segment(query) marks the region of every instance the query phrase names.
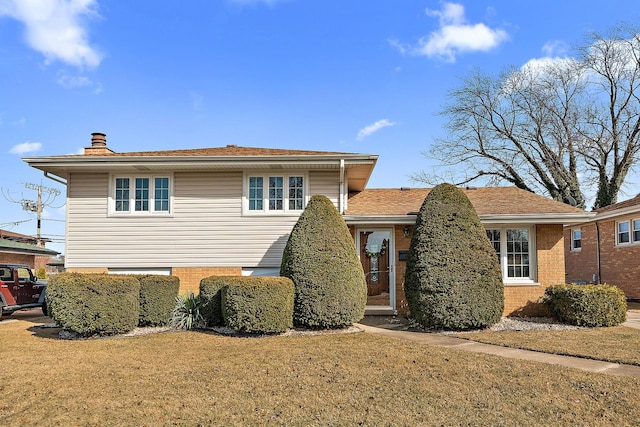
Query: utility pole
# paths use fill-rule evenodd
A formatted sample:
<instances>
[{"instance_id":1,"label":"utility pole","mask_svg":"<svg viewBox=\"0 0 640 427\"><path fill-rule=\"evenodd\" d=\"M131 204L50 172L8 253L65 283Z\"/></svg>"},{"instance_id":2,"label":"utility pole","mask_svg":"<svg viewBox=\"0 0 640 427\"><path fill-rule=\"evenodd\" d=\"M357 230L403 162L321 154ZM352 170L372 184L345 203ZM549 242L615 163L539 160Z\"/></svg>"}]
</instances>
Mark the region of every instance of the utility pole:
<instances>
[{"instance_id":1,"label":"utility pole","mask_svg":"<svg viewBox=\"0 0 640 427\"><path fill-rule=\"evenodd\" d=\"M37 216L37 229L36 240L38 246L42 246L41 229L41 219L44 206L48 205L50 201L53 201L57 196L61 194L61 191L55 188L45 187L41 184L25 183L25 188L37 191L37 201L23 199L20 203L22 204L23 210L35 212ZM43 202L43 192L48 194L45 202Z\"/></svg>"}]
</instances>

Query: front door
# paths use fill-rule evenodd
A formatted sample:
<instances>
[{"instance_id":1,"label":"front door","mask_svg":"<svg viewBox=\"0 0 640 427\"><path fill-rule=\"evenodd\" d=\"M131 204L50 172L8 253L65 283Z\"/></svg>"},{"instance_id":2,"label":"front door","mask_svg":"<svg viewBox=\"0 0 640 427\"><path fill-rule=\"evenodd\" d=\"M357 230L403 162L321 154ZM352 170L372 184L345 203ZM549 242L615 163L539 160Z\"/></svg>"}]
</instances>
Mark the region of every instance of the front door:
<instances>
[{"instance_id":1,"label":"front door","mask_svg":"<svg viewBox=\"0 0 640 427\"><path fill-rule=\"evenodd\" d=\"M373 306L394 307L394 289L393 272L392 231L389 229L358 230L357 245L367 284L367 306Z\"/></svg>"}]
</instances>

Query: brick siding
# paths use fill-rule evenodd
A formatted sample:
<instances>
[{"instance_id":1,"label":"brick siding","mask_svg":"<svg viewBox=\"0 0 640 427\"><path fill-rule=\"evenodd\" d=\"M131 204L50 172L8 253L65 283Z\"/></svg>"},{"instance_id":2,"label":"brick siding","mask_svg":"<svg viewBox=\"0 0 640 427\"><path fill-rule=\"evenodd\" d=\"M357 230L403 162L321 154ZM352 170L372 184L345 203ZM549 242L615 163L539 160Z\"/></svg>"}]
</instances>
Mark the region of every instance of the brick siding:
<instances>
[{"instance_id":1,"label":"brick siding","mask_svg":"<svg viewBox=\"0 0 640 427\"><path fill-rule=\"evenodd\" d=\"M600 234L600 255L601 273L600 282L617 286L622 289L626 296L631 299L640 299L640 244L620 245L616 246L616 219L599 222ZM632 217L622 217L620 220L638 219L639 215Z\"/></svg>"},{"instance_id":2,"label":"brick siding","mask_svg":"<svg viewBox=\"0 0 640 427\"><path fill-rule=\"evenodd\" d=\"M638 219L639 215L633 216L623 216L597 222L600 238L600 276L598 281L598 262L596 223L581 224L580 228L582 233L582 247L580 251L571 251L570 242L565 243L566 265L566 283L582 282L587 283L604 283L619 287L629 299L640 299L640 244L616 245L616 221ZM565 239L570 239L570 230L568 227L565 231Z\"/></svg>"},{"instance_id":3,"label":"brick siding","mask_svg":"<svg viewBox=\"0 0 640 427\"><path fill-rule=\"evenodd\" d=\"M180 293L191 291L197 294L199 291L199 285L201 280L210 276L240 276L243 270L239 267L176 267L172 269L172 275L180 278Z\"/></svg>"},{"instance_id":4,"label":"brick siding","mask_svg":"<svg viewBox=\"0 0 640 427\"><path fill-rule=\"evenodd\" d=\"M0 253L0 262L8 264L22 264L30 266L31 268L35 268L35 264L34 255L8 253L7 253Z\"/></svg>"}]
</instances>

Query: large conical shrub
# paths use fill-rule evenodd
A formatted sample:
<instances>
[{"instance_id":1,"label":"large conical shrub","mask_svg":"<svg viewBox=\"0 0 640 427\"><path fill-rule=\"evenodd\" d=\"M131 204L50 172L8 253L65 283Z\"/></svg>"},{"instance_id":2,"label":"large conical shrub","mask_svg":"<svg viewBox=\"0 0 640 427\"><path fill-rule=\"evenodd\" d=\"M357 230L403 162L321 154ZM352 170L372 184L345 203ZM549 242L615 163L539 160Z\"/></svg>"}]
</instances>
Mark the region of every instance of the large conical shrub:
<instances>
[{"instance_id":1,"label":"large conical shrub","mask_svg":"<svg viewBox=\"0 0 640 427\"><path fill-rule=\"evenodd\" d=\"M481 328L497 323L501 317L504 305L503 283L498 259L475 210L463 191L450 184L441 184L432 189L426 198L417 217L410 248L405 277L405 292L411 315L420 325L430 328L460 330Z\"/></svg>"},{"instance_id":2,"label":"large conical shrub","mask_svg":"<svg viewBox=\"0 0 640 427\"><path fill-rule=\"evenodd\" d=\"M293 229L286 245L283 255L280 274L291 279L295 285L294 324L300 326L314 328L338 328L351 325L364 317L367 289L363 270L357 255L354 242L344 221L331 201L325 196L315 195L310 200Z\"/></svg>"}]
</instances>

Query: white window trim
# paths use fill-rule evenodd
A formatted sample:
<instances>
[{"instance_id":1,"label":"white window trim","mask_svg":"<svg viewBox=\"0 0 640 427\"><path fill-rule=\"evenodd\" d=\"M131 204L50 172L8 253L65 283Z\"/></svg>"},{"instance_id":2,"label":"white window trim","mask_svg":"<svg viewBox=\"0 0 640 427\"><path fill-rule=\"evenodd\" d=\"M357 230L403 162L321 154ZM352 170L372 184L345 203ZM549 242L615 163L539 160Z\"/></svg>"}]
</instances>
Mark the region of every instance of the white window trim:
<instances>
[{"instance_id":1,"label":"white window trim","mask_svg":"<svg viewBox=\"0 0 640 427\"><path fill-rule=\"evenodd\" d=\"M536 230L535 226L528 225L508 224L503 225L497 224L492 224L485 227L488 230L500 230L500 246L501 250L500 259L500 264L504 286L541 286L537 281L537 257ZM506 250L507 245L506 243L507 235L506 231L513 229L527 229L529 232L529 278L512 278L508 277L507 255Z\"/></svg>"},{"instance_id":2,"label":"white window trim","mask_svg":"<svg viewBox=\"0 0 640 427\"><path fill-rule=\"evenodd\" d=\"M158 216L171 217L173 214L173 197L174 177L172 173L167 174L110 174L109 178L108 201L108 216L113 217L141 217ZM150 209L147 211L135 211L135 178L148 178L150 183L149 190L149 205ZM129 211L116 211L115 206L115 183L117 178L128 178L130 183L129 194ZM169 207L168 211L155 211L155 178L169 178Z\"/></svg>"},{"instance_id":3,"label":"white window trim","mask_svg":"<svg viewBox=\"0 0 640 427\"><path fill-rule=\"evenodd\" d=\"M629 246L640 245L640 240L634 240L634 233L633 222L640 220L640 218L632 218L624 220L615 222L615 238L616 246L626 247ZM627 242L619 242L619 223L627 223L628 227L629 241Z\"/></svg>"},{"instance_id":4,"label":"white window trim","mask_svg":"<svg viewBox=\"0 0 640 427\"><path fill-rule=\"evenodd\" d=\"M304 172L293 172L283 173L244 173L242 195L242 212L243 216L299 216L307 205L309 198L309 186L308 173ZM268 187L269 177L283 177L283 210L269 210L269 189ZM288 183L290 177L303 177L303 209L299 210L289 210L289 190ZM249 179L252 177L263 177L263 210L249 210Z\"/></svg>"},{"instance_id":5,"label":"white window trim","mask_svg":"<svg viewBox=\"0 0 640 427\"><path fill-rule=\"evenodd\" d=\"M582 248L582 244L579 248L576 248L574 245L575 240L574 237L574 232L576 231L580 231L581 235L580 239L581 243L582 243L582 237L581 228L573 228L575 229L570 229L570 243L571 249L570 247L571 252L580 252Z\"/></svg>"}]
</instances>

